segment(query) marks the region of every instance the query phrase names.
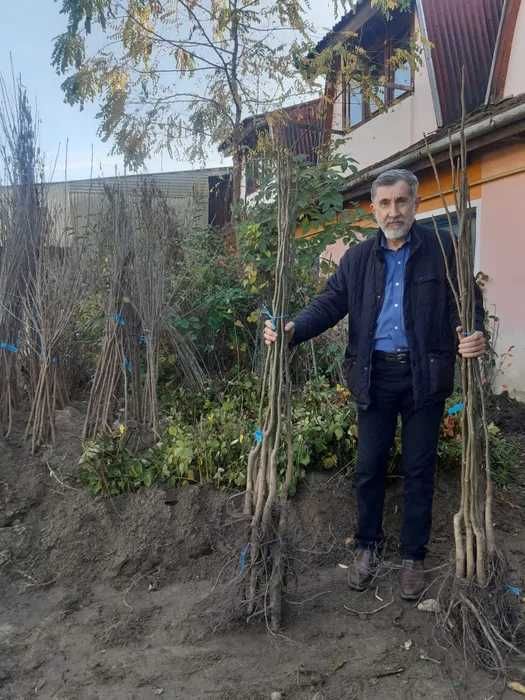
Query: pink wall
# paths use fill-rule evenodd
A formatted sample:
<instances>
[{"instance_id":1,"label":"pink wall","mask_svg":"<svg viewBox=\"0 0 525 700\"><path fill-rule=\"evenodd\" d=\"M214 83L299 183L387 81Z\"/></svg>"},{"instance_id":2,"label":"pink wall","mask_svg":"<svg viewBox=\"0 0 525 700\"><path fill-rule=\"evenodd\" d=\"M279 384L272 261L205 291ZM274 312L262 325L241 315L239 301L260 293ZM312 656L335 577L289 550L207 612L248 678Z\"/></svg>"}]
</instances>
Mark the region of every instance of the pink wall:
<instances>
[{"instance_id":1,"label":"pink wall","mask_svg":"<svg viewBox=\"0 0 525 700\"><path fill-rule=\"evenodd\" d=\"M496 389L508 389L513 396L525 401L525 220L523 202L525 191L525 172L484 184L482 190L481 232L480 237L480 267L489 277L486 289L486 298L489 311L499 317L499 337L496 349L500 356L513 344L512 358L505 362L503 370L497 377ZM483 178L489 177L498 163L494 159L483 166ZM503 157L498 164L501 169Z\"/></svg>"}]
</instances>

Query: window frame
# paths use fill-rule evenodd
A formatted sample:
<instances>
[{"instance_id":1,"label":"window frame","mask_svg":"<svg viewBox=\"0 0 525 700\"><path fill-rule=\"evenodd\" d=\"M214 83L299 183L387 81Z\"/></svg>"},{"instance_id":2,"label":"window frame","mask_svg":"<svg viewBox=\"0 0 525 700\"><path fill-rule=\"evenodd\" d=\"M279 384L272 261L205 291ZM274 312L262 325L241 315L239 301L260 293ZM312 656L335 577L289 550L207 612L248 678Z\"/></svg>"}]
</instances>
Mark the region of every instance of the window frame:
<instances>
[{"instance_id":1,"label":"window frame","mask_svg":"<svg viewBox=\"0 0 525 700\"><path fill-rule=\"evenodd\" d=\"M470 201L470 210L474 211L475 219L475 239L474 262L474 275L477 275L481 270L481 261L480 256L482 209L482 200L478 199ZM416 224L419 222L431 222L433 217L440 217L447 214L446 208L440 208L428 211L420 212L416 213ZM451 204L447 209L452 214L456 214L456 207Z\"/></svg>"},{"instance_id":2,"label":"window frame","mask_svg":"<svg viewBox=\"0 0 525 700\"><path fill-rule=\"evenodd\" d=\"M384 113L390 108L398 104L414 94L415 88L415 72L410 65L410 85L408 89L403 85L394 83L395 74L392 76L392 68L388 63L396 48L395 44L395 39L391 38L384 41L382 67L386 80L384 85L385 95L384 105L373 111L370 108L370 101L363 98L362 105L362 119L354 124L350 122L350 112L348 102L348 84L343 81L342 90L342 120L343 128L349 131L352 131L366 123L380 114ZM414 34L415 28L415 13L412 12L409 23L409 31L411 37ZM404 90L403 94L395 97L395 90ZM370 64L366 66L366 72L369 72Z\"/></svg>"}]
</instances>

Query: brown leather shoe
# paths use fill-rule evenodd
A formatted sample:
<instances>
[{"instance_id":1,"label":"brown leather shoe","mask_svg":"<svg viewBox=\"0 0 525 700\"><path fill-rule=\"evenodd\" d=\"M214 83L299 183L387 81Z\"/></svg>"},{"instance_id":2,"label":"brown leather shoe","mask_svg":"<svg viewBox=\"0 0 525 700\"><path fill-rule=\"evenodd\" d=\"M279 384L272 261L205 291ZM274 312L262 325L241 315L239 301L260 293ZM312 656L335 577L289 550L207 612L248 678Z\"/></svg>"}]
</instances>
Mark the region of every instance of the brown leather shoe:
<instances>
[{"instance_id":1,"label":"brown leather shoe","mask_svg":"<svg viewBox=\"0 0 525 700\"><path fill-rule=\"evenodd\" d=\"M377 571L379 563L379 559L377 554L374 550L366 549L358 549L355 554L354 561L349 571L348 581L351 588L358 591L363 591L367 588Z\"/></svg>"},{"instance_id":2,"label":"brown leather shoe","mask_svg":"<svg viewBox=\"0 0 525 700\"><path fill-rule=\"evenodd\" d=\"M425 588L424 573L424 565L423 561L403 559L400 578L401 598L405 600L417 600Z\"/></svg>"}]
</instances>

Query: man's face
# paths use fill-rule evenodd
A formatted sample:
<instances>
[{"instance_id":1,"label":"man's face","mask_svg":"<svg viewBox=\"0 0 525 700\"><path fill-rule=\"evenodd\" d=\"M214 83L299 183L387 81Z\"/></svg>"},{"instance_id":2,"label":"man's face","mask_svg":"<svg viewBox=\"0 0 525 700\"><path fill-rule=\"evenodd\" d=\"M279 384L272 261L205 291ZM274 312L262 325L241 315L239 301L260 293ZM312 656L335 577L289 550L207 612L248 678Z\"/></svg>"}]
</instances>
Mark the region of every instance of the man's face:
<instances>
[{"instance_id":1,"label":"man's face","mask_svg":"<svg viewBox=\"0 0 525 700\"><path fill-rule=\"evenodd\" d=\"M412 195L409 185L405 181L401 180L390 186L379 186L372 202L372 209L377 223L387 239L394 240L406 237L414 222L419 200Z\"/></svg>"}]
</instances>

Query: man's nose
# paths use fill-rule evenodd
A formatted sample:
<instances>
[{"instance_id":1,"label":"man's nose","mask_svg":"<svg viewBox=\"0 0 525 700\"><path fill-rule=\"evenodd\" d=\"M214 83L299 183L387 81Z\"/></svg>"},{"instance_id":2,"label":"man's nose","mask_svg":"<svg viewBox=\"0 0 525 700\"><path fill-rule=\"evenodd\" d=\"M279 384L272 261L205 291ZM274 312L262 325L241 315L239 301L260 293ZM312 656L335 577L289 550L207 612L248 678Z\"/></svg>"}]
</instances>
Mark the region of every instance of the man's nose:
<instances>
[{"instance_id":1,"label":"man's nose","mask_svg":"<svg viewBox=\"0 0 525 700\"><path fill-rule=\"evenodd\" d=\"M391 204L390 203L389 211L389 215L392 217L396 217L399 213L399 208L396 202L395 202Z\"/></svg>"}]
</instances>

